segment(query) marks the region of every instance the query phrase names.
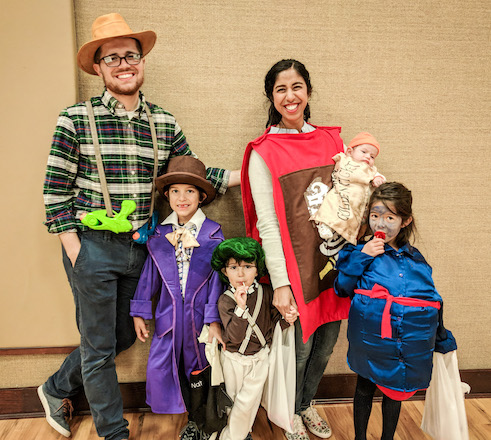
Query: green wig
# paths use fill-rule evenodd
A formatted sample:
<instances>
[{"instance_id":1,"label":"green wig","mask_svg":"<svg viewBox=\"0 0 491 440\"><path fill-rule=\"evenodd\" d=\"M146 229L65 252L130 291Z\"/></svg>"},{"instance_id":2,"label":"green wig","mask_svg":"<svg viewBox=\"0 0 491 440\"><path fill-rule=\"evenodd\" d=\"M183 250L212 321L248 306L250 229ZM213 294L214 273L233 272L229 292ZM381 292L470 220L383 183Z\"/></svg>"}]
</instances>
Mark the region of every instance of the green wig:
<instances>
[{"instance_id":1,"label":"green wig","mask_svg":"<svg viewBox=\"0 0 491 440\"><path fill-rule=\"evenodd\" d=\"M218 245L214 250L211 261L212 268L219 273L220 279L225 283L229 282L228 278L222 273L221 269L225 268L229 259L234 258L238 263L243 262L251 263L255 262L257 269L259 278L266 274L265 255L264 251L259 243L254 239L247 237L238 237L225 240Z\"/></svg>"}]
</instances>

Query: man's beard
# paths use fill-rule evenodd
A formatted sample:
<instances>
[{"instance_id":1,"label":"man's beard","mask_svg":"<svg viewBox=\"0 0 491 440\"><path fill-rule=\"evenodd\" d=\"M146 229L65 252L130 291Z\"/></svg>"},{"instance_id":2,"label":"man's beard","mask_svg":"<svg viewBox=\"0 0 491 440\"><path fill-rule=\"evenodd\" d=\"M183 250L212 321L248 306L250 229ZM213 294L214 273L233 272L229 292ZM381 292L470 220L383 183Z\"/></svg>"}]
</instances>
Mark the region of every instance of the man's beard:
<instances>
[{"instance_id":1,"label":"man's beard","mask_svg":"<svg viewBox=\"0 0 491 440\"><path fill-rule=\"evenodd\" d=\"M136 82L133 87L129 88L124 86L120 87L120 86L115 79L111 77L110 85L108 85L105 77L103 77L104 84L109 91L121 95L126 95L131 96L138 92L144 82L143 74Z\"/></svg>"}]
</instances>

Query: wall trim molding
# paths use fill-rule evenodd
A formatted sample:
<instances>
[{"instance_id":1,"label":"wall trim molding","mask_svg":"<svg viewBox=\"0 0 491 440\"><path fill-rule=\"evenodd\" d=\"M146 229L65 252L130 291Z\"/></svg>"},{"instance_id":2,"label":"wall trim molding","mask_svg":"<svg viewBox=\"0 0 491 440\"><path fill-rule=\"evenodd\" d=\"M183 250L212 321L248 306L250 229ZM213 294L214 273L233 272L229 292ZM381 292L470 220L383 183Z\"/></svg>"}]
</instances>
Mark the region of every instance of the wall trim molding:
<instances>
[{"instance_id":1,"label":"wall trim molding","mask_svg":"<svg viewBox=\"0 0 491 440\"><path fill-rule=\"evenodd\" d=\"M39 347L17 348L0 348L0 356L5 355L35 355L58 354L69 354L77 348L77 346L64 346L62 347Z\"/></svg>"},{"instance_id":2,"label":"wall trim molding","mask_svg":"<svg viewBox=\"0 0 491 440\"><path fill-rule=\"evenodd\" d=\"M37 387L26 387L22 388L10 388L0 389L0 419L6 419L36 417L44 417L43 409L36 392ZM320 384L315 398L318 403L328 403L351 402L356 384L356 374L333 374L324 376ZM491 397L491 369L460 370L462 381L468 383L471 387L471 392L466 398L474 398ZM134 412L147 412L151 409L145 404L145 382L137 382L135 383L124 383L120 384L125 411ZM81 393L72 400L77 414L89 414L89 409L85 396ZM424 400L424 392L418 392L411 400Z\"/></svg>"}]
</instances>

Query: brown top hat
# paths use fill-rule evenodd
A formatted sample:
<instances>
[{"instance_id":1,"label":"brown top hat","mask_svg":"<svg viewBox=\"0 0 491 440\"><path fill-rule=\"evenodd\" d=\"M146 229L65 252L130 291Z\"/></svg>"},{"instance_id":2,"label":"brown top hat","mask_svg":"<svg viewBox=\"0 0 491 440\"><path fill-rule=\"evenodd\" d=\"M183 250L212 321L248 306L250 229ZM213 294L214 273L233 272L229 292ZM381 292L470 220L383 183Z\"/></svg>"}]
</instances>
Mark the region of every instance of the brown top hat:
<instances>
[{"instance_id":1,"label":"brown top hat","mask_svg":"<svg viewBox=\"0 0 491 440\"><path fill-rule=\"evenodd\" d=\"M216 190L206 178L206 170L205 166L201 161L190 155L186 155L182 156L177 156L170 159L168 165L167 172L156 179L156 188L163 196L167 186L174 184L189 184L194 185L202 190L206 195L206 199L200 204L204 205L209 204L216 197Z\"/></svg>"},{"instance_id":2,"label":"brown top hat","mask_svg":"<svg viewBox=\"0 0 491 440\"><path fill-rule=\"evenodd\" d=\"M77 57L78 66L86 72L93 75L98 75L93 68L94 60L94 56L98 48L108 41L115 38L122 37L127 37L136 39L140 42L142 49L142 56L147 55L154 46L157 37L155 31L144 31L136 33L132 31L122 16L117 13L111 13L97 18L92 25L92 39L83 45L78 52Z\"/></svg>"}]
</instances>

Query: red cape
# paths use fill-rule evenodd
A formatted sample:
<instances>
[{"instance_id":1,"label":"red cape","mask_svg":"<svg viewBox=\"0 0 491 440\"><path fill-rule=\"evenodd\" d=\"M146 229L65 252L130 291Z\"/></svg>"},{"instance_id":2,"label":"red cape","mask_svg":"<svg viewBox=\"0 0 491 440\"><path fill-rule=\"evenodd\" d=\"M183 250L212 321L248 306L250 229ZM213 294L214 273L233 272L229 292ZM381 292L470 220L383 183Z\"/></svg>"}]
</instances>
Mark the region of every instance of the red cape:
<instances>
[{"instance_id":1,"label":"red cape","mask_svg":"<svg viewBox=\"0 0 491 440\"><path fill-rule=\"evenodd\" d=\"M332 157L339 152L343 152L343 145L340 135L340 127L317 127L315 131L309 133L287 134L269 134L269 129L260 137L249 143L246 149L242 166L241 185L246 231L247 235L261 242L256 225L257 218L249 181L249 159L253 149L262 157L271 172L275 210L277 214L290 283L299 310L304 342L322 324L342 319L347 319L350 305L350 299L337 297L333 288L336 271L332 270L321 278L320 274L330 259L320 252L319 247L322 241L309 219L310 215L304 197L305 190L314 179L321 179L326 184L331 185L331 174L334 164Z\"/></svg>"}]
</instances>

